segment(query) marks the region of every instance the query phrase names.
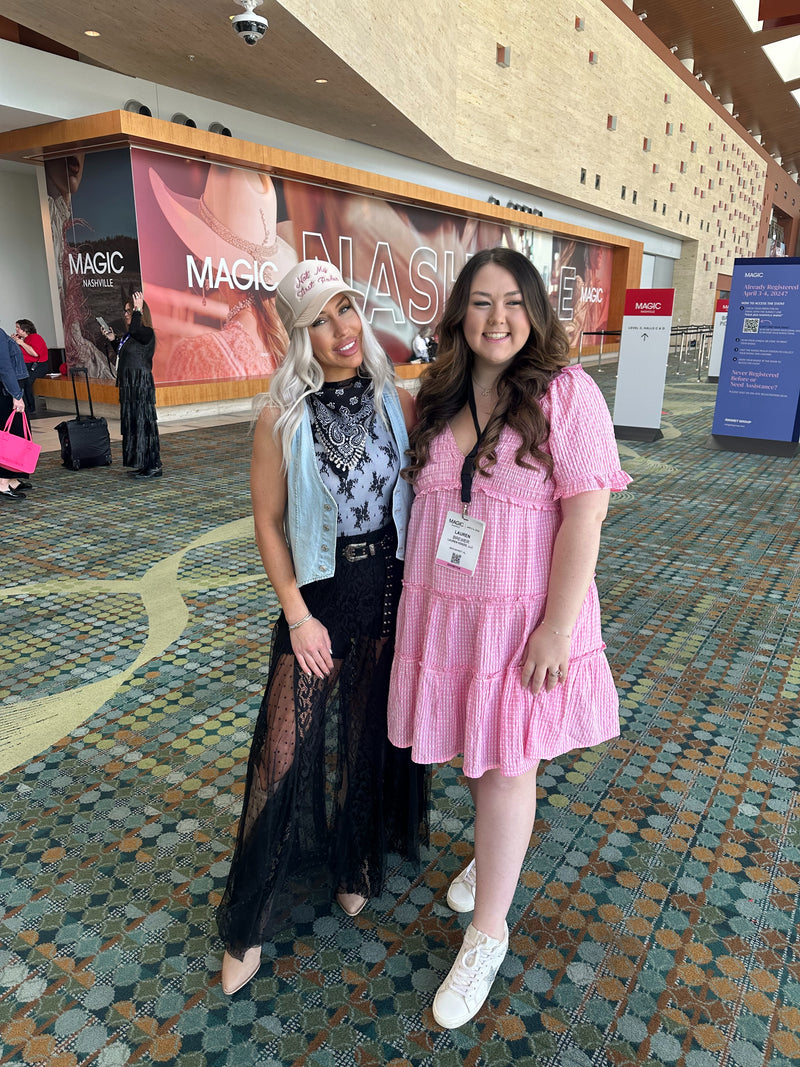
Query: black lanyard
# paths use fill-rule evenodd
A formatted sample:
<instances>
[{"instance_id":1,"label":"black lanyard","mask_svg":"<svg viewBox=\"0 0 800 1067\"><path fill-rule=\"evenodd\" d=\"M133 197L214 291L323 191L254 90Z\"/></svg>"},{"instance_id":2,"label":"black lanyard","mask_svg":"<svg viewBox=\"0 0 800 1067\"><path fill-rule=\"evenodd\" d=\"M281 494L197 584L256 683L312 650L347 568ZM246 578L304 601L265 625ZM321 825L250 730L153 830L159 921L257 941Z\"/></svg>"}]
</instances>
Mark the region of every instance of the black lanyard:
<instances>
[{"instance_id":1,"label":"black lanyard","mask_svg":"<svg viewBox=\"0 0 800 1067\"><path fill-rule=\"evenodd\" d=\"M478 419L474 388L470 382L470 389L468 397L469 406L477 436L475 444L470 452L464 459L461 471L461 493L462 513L466 518L466 509L471 502L472 486L476 459L479 447L485 433L485 428L481 431Z\"/></svg>"}]
</instances>

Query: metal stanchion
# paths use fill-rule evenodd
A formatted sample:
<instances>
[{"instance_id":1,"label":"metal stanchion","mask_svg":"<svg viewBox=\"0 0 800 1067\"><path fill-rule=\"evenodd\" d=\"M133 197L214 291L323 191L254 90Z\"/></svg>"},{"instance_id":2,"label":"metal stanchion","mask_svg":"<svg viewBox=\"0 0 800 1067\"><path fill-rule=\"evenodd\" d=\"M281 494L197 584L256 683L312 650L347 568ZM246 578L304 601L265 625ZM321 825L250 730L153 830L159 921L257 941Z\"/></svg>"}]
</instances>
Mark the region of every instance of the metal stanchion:
<instances>
[{"instance_id":1,"label":"metal stanchion","mask_svg":"<svg viewBox=\"0 0 800 1067\"><path fill-rule=\"evenodd\" d=\"M687 326L676 326L671 329L668 354L668 358L673 364L673 373L681 374L684 364L691 364L696 372L699 380L701 370L709 354L709 344L714 329L709 325L699 325L691 324Z\"/></svg>"},{"instance_id":2,"label":"metal stanchion","mask_svg":"<svg viewBox=\"0 0 800 1067\"><path fill-rule=\"evenodd\" d=\"M710 326L705 326L701 328L702 330L701 343L698 354L697 369L697 380L701 381L701 372L710 349L710 344L714 329Z\"/></svg>"},{"instance_id":3,"label":"metal stanchion","mask_svg":"<svg viewBox=\"0 0 800 1067\"><path fill-rule=\"evenodd\" d=\"M617 330L599 330L597 331L582 331L580 336L579 347L579 361L582 357L583 343L585 337L600 337L600 342L598 352L597 369L600 370L602 366L602 360L604 353L605 336L621 336L621 331Z\"/></svg>"}]
</instances>

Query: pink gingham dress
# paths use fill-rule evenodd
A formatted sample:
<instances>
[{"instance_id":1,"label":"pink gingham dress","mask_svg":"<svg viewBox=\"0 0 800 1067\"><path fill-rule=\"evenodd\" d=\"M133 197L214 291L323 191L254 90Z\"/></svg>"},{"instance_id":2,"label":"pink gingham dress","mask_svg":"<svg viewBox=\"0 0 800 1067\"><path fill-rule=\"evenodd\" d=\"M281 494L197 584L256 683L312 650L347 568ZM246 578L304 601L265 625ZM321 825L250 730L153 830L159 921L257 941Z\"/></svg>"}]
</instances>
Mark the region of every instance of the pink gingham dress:
<instances>
[{"instance_id":1,"label":"pink gingham dress","mask_svg":"<svg viewBox=\"0 0 800 1067\"><path fill-rule=\"evenodd\" d=\"M434 563L447 511L460 512L460 475L463 459L449 426L433 441L428 461L418 478L408 534L404 587L400 604L388 712L389 737L395 746L412 749L412 759L419 763L445 762L463 753L463 771L470 778L497 767L506 777L523 774L538 762L577 748L598 744L619 735L618 697L603 648L597 589L593 580L574 626L567 682L535 695L520 685L521 666L528 637L544 614L553 542L561 522L560 498L602 488L621 491L631 480L621 469L610 416L599 388L578 365L564 369L553 381L541 402L551 427L546 449L554 459L553 477L545 481L542 469L525 469L514 462L520 435L506 426L500 435L496 464L488 478L475 474L469 514L488 524L474 576Z\"/></svg>"}]
</instances>

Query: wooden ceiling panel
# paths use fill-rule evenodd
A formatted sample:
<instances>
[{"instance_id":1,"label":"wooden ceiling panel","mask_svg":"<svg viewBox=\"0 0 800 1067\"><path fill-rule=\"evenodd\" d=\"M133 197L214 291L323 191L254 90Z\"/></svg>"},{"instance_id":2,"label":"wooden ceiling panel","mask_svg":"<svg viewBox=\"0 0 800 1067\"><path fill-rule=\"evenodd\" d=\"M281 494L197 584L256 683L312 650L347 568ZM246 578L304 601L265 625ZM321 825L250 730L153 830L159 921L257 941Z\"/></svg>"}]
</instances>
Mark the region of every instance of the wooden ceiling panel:
<instances>
[{"instance_id":1,"label":"wooden ceiling panel","mask_svg":"<svg viewBox=\"0 0 800 1067\"><path fill-rule=\"evenodd\" d=\"M681 60L693 58L695 72L702 72L702 80L709 83L712 94L723 103L733 102L733 112L744 129L762 137L763 145L770 154L781 158L783 168L800 172L800 107L791 95L798 83L784 83L762 49L763 45L798 35L798 26L783 26L753 34L732 0L651 0L634 0L633 11L644 19L646 27ZM800 0L791 0L799 10Z\"/></svg>"},{"instance_id":2,"label":"wooden ceiling panel","mask_svg":"<svg viewBox=\"0 0 800 1067\"><path fill-rule=\"evenodd\" d=\"M123 8L92 0L74 0L70 5L44 0L32 5L26 0L3 0L3 15L114 71L344 138L362 141L417 158L441 161L446 157L429 138L275 0L264 0L257 13L269 19L269 31L258 45L249 48L230 27L228 17L243 10L232 0L227 5L219 0L193 0L193 4L165 4L157 0L140 0ZM85 29L97 30L101 36L93 38L84 35ZM325 86L316 83L315 78L327 78Z\"/></svg>"},{"instance_id":3,"label":"wooden ceiling panel","mask_svg":"<svg viewBox=\"0 0 800 1067\"><path fill-rule=\"evenodd\" d=\"M246 47L227 25L227 16L241 10L233 0L193 0L191 5L142 0L122 6L94 0L74 0L69 6L54 0L3 0L3 17L60 43L66 54L79 54L106 68L290 122L473 174L474 169L450 159L425 133L357 74L275 0L265 0L258 12L269 19L268 36L255 47ZM634 12L647 15L644 25L681 59L690 57L723 104L730 101L743 129L762 136L765 149L781 159L786 170L800 170L800 107L789 92L799 84L784 85L760 46L795 34L796 28L779 28L753 35L732 0L634 0ZM100 38L84 37L85 29L98 29ZM317 76L329 79L324 87L315 83Z\"/></svg>"}]
</instances>

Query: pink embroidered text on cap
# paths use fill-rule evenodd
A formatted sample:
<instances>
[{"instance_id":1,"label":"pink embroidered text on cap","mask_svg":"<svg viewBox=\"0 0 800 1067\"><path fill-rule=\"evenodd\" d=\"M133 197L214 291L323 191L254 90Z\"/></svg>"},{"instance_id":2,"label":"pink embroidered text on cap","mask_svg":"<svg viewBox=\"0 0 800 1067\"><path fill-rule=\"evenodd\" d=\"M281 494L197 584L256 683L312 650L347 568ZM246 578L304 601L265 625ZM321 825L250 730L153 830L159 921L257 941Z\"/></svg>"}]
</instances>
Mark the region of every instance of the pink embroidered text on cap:
<instances>
[{"instance_id":1,"label":"pink embroidered text on cap","mask_svg":"<svg viewBox=\"0 0 800 1067\"><path fill-rule=\"evenodd\" d=\"M312 277L312 271L305 270L296 277L295 284L295 291L298 299L313 291L317 284L323 284L334 283L341 281L341 277L335 270L331 270L329 266L321 262L315 270Z\"/></svg>"},{"instance_id":2,"label":"pink embroidered text on cap","mask_svg":"<svg viewBox=\"0 0 800 1067\"><path fill-rule=\"evenodd\" d=\"M331 263L321 260L306 260L298 264L281 279L276 291L276 306L282 321L287 330L310 325L316 318L329 299L341 293L348 293L354 300L359 297L359 293L345 282L339 270Z\"/></svg>"}]
</instances>

